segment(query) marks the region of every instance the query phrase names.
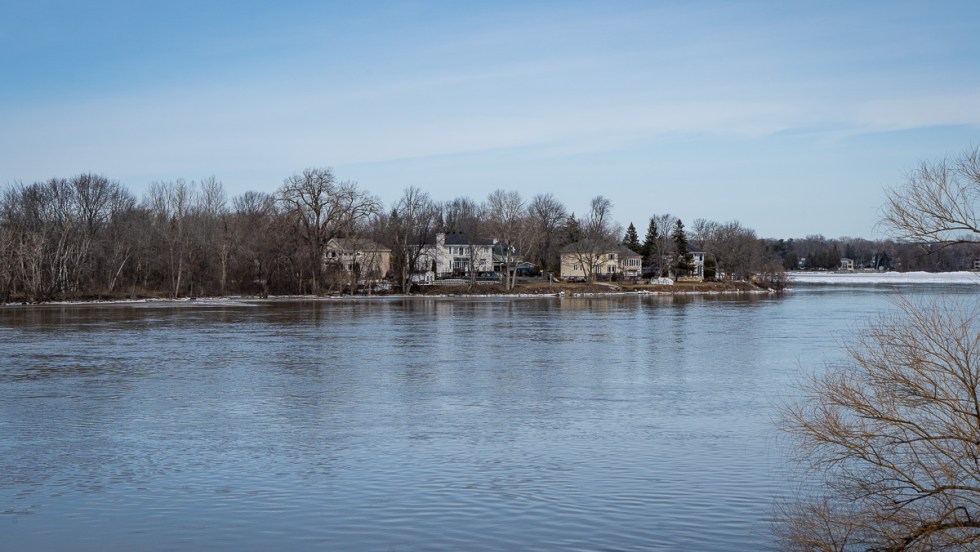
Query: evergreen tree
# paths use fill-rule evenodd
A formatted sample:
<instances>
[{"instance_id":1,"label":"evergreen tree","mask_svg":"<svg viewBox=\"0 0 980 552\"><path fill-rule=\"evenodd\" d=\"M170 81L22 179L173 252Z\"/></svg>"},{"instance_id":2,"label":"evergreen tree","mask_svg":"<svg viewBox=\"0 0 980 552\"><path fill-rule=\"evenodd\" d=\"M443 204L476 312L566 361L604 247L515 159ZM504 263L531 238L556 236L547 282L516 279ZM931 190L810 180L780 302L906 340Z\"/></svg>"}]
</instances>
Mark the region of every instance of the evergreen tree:
<instances>
[{"instance_id":1,"label":"evergreen tree","mask_svg":"<svg viewBox=\"0 0 980 552\"><path fill-rule=\"evenodd\" d=\"M688 258L688 242L682 221L677 219L672 236L674 244L675 262L674 267L678 275L686 275L690 270L690 266Z\"/></svg>"},{"instance_id":2,"label":"evergreen tree","mask_svg":"<svg viewBox=\"0 0 980 552\"><path fill-rule=\"evenodd\" d=\"M565 238L568 243L576 243L583 239L583 232L581 224L576 218L574 213L571 213L566 219L564 228Z\"/></svg>"},{"instance_id":3,"label":"evergreen tree","mask_svg":"<svg viewBox=\"0 0 980 552\"><path fill-rule=\"evenodd\" d=\"M634 225L631 221L622 240L622 245L637 253L641 253L642 247L638 239L638 235Z\"/></svg>"},{"instance_id":4,"label":"evergreen tree","mask_svg":"<svg viewBox=\"0 0 980 552\"><path fill-rule=\"evenodd\" d=\"M643 262L649 265L655 264L651 256L656 249L656 243L659 238L659 234L655 218L651 217L644 241L639 252L643 258Z\"/></svg>"}]
</instances>

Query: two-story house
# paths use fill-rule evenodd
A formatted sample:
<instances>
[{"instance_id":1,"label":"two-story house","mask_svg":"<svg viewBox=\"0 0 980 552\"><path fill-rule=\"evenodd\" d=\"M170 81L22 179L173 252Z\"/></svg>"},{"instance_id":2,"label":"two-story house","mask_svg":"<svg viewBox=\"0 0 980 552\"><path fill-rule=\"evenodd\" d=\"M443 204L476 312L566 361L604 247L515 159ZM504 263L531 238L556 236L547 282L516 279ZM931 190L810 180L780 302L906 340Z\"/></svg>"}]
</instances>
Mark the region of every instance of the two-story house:
<instances>
[{"instance_id":1,"label":"two-story house","mask_svg":"<svg viewBox=\"0 0 980 552\"><path fill-rule=\"evenodd\" d=\"M560 251L561 257L561 278L568 280L584 280L618 278L635 279L640 277L642 270L642 256L623 246L581 241L566 246Z\"/></svg>"},{"instance_id":2,"label":"two-story house","mask_svg":"<svg viewBox=\"0 0 980 552\"><path fill-rule=\"evenodd\" d=\"M421 250L415 265L415 281L420 282L430 281L436 278L467 277L475 270L476 274L494 272L494 252L495 240L468 236L460 233L437 233L434 244L422 244L418 246Z\"/></svg>"},{"instance_id":3,"label":"two-story house","mask_svg":"<svg viewBox=\"0 0 980 552\"><path fill-rule=\"evenodd\" d=\"M391 250L370 240L359 238L332 238L326 245L324 256L324 267L348 273L356 273L359 278L370 280L379 280L388 276L391 263Z\"/></svg>"}]
</instances>

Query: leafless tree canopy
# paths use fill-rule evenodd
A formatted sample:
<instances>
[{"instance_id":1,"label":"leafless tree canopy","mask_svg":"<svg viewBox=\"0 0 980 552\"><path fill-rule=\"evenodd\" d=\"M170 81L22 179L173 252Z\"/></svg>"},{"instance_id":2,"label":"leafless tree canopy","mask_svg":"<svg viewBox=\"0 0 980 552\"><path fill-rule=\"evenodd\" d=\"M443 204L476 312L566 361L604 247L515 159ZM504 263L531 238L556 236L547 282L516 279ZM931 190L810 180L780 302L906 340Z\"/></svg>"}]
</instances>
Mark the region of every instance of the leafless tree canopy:
<instances>
[{"instance_id":1,"label":"leafless tree canopy","mask_svg":"<svg viewBox=\"0 0 980 552\"><path fill-rule=\"evenodd\" d=\"M529 209L518 191L497 190L488 195L487 206L488 231L500 241L498 249L506 268L505 283L508 290L513 289L516 282L517 263L520 259L520 252L526 252L530 250L534 241L534 227Z\"/></svg>"},{"instance_id":2,"label":"leafless tree canopy","mask_svg":"<svg viewBox=\"0 0 980 552\"><path fill-rule=\"evenodd\" d=\"M380 200L361 190L355 182L337 182L332 170L328 168L309 168L286 179L279 191L279 198L287 212L291 214L297 229L306 245L308 253L308 262L306 268L310 277L312 293L319 293L322 280L322 261L327 243L331 238L350 235L361 221L380 210Z\"/></svg>"},{"instance_id":3,"label":"leafless tree canopy","mask_svg":"<svg viewBox=\"0 0 980 552\"><path fill-rule=\"evenodd\" d=\"M980 544L980 349L980 303L940 299L924 305L901 299L898 314L878 317L847 349L851 362L811 379L805 388L806 400L787 410L788 427L801 445L800 458L810 465L816 486L804 495L804 500L787 508L779 530L786 550L947 550L976 549Z\"/></svg>"},{"instance_id":4,"label":"leafless tree canopy","mask_svg":"<svg viewBox=\"0 0 980 552\"><path fill-rule=\"evenodd\" d=\"M496 240L493 266L507 273L507 287L515 286L518 262L529 261L540 272L560 273L562 249L581 241L581 264L595 267L598 250L617 245L623 230L613 218L613 203L605 196L593 196L583 217L571 216L563 203L552 194L539 194L526 201L517 191L495 190L481 203L463 195L439 204L418 188L411 188L394 204L383 210L380 200L352 182L338 180L332 169L312 167L287 177L273 194L250 191L230 198L222 182L212 175L196 181L180 179L152 182L140 201L119 183L93 172L27 184L13 183L0 187L0 302L115 297L189 297L226 294L315 293L355 290L361 263L354 263L346 279L339 278L338 266L324 261L330 239L367 240L386 245L391 250L391 270L370 279L389 277L408 291L423 244L434 243L436 232L457 233L453 241L469 238L471 246ZM662 265L670 244L671 216L657 217L661 230L658 241L643 246L647 262ZM470 266L476 266L477 247L469 247ZM472 285L476 283L477 271L469 271ZM490 270L483 258L479 270ZM713 223L705 221L703 236Z\"/></svg>"},{"instance_id":5,"label":"leafless tree canopy","mask_svg":"<svg viewBox=\"0 0 980 552\"><path fill-rule=\"evenodd\" d=\"M787 427L801 445L801 460L810 465L814 484L798 502L787 505L776 528L786 550L976 550L980 544L980 302L975 298L958 299L954 296L926 303L898 300L899 314L878 317L847 349L851 362L810 380L805 388L806 399L786 411ZM976 148L955 160L923 165L913 173L907 185L891 194L883 221L902 238L944 247L980 237L975 214L980 182Z\"/></svg>"},{"instance_id":6,"label":"leafless tree canopy","mask_svg":"<svg viewBox=\"0 0 980 552\"><path fill-rule=\"evenodd\" d=\"M410 187L405 190L401 199L396 203L386 221L385 241L391 246L396 270L399 275L400 289L405 292L409 291L411 275L423 253L421 245L432 243L434 238L437 207L428 194L415 187Z\"/></svg>"},{"instance_id":7,"label":"leafless tree canopy","mask_svg":"<svg viewBox=\"0 0 980 552\"><path fill-rule=\"evenodd\" d=\"M883 219L884 224L893 230L897 238L911 241L941 243L945 245L977 241L980 236L980 222L977 217L977 208L980 201L980 147L964 152L956 158L923 163L910 174L907 185L892 192L889 196Z\"/></svg>"},{"instance_id":8,"label":"leafless tree canopy","mask_svg":"<svg viewBox=\"0 0 980 552\"><path fill-rule=\"evenodd\" d=\"M548 270L557 272L560 266L559 253L559 246L561 242L560 232L568 216L568 212L563 204L551 194L539 194L534 196L529 207L533 236L532 245L529 252L536 257L538 265Z\"/></svg>"}]
</instances>

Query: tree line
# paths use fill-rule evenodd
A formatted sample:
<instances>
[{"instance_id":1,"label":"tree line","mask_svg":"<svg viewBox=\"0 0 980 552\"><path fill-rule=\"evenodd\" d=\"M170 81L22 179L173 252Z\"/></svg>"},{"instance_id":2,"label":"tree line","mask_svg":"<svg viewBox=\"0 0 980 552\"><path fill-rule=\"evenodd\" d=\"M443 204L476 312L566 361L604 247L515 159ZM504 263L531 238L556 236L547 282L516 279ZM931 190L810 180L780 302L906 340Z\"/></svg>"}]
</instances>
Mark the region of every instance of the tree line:
<instances>
[{"instance_id":1,"label":"tree line","mask_svg":"<svg viewBox=\"0 0 980 552\"><path fill-rule=\"evenodd\" d=\"M964 270L972 267L972 261L980 257L980 247L975 243L965 242L942 246L930 241L920 239L898 240L890 239L874 240L844 237L831 240L820 235L813 235L798 239L765 239L765 247L780 258L785 270L835 270L841 267L841 259L851 259L859 269L941 272Z\"/></svg>"},{"instance_id":2,"label":"tree line","mask_svg":"<svg viewBox=\"0 0 980 552\"><path fill-rule=\"evenodd\" d=\"M600 195L592 199L587 212L577 216L551 193L525 198L518 191L496 190L481 202L465 196L438 202L420 188L410 187L390 206L351 180L339 180L330 168L309 168L287 177L274 193L251 191L229 198L222 183L212 176L197 182L180 179L153 182L140 199L119 182L92 172L28 184L12 183L0 190L0 302L113 297L186 297L237 294L316 294L333 291L348 282L323 260L328 242L335 237L368 239L391 249L391 271L385 275L399 291L411 292L411 276L423 254L418 245L434 242L436 232L455 233L475 241L489 236L504 244L505 286L515 286L517 260L529 261L541 272L559 274L561 249L577 243L601 248L623 245L642 255L646 276L689 271L689 250L705 252L705 275L744 278L752 274L775 274L784 268L796 268L799 257L816 260L828 243L848 254L857 241L841 244L825 240L764 240L736 221L719 223L698 218L689 226L670 214L651 214L642 242L633 223L625 230L613 220L611 200ZM897 244L879 248L888 254L889 263L914 270L916 256L903 256ZM821 265L831 269L840 259L830 254Z\"/></svg>"}]
</instances>

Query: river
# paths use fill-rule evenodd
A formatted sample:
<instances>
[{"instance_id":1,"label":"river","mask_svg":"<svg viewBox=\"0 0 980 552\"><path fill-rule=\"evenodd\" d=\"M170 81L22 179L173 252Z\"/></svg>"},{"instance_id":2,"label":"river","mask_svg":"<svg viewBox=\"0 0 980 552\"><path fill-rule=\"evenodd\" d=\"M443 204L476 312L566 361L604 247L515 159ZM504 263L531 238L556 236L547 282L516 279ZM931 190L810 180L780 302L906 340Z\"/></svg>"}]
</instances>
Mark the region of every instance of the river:
<instances>
[{"instance_id":1,"label":"river","mask_svg":"<svg viewBox=\"0 0 980 552\"><path fill-rule=\"evenodd\" d=\"M806 285L779 296L628 296L624 297L226 301L0 307L0 549L7 550L607 550L756 550L773 548L770 527L774 501L793 490L796 472L785 460L792 445L777 429L776 406L793 399L800 375L844 359L839 347L871 314L890 309L889 297L897 290L973 294L978 286Z\"/></svg>"}]
</instances>

